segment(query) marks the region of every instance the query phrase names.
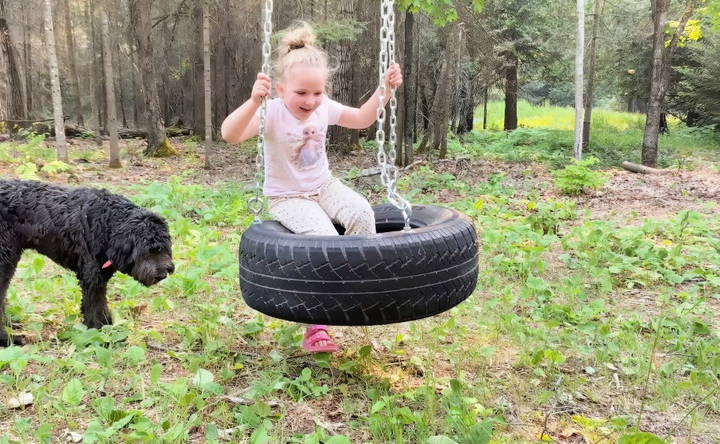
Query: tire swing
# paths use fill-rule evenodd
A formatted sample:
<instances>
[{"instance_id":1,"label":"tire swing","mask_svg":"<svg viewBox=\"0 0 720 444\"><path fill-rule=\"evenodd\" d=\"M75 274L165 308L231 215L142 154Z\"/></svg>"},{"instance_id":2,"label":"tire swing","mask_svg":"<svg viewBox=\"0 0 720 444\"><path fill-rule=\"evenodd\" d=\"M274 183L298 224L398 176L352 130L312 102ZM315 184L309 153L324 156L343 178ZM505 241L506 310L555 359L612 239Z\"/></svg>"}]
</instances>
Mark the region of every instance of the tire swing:
<instances>
[{"instance_id":1,"label":"tire swing","mask_svg":"<svg viewBox=\"0 0 720 444\"><path fill-rule=\"evenodd\" d=\"M478 245L476 232L469 218L452 209L426 205L412 206L396 192L397 173L395 145L396 105L395 91L391 90L388 148L385 143L385 106L379 105L377 126L378 158L383 184L387 187L389 204L374 206L377 235L325 236L294 234L276 221L260 221L264 204L261 193L266 106L263 102L260 112L255 196L248 201L248 206L255 216L255 221L242 235L239 254L239 271L242 296L250 307L269 316L301 323L355 326L384 324L415 320L441 313L464 301L475 289L478 276ZM381 0L382 24L379 78L381 91L380 104L385 101L384 75L394 59L394 20L393 0ZM269 76L272 0L265 0L265 12L262 72Z\"/></svg>"}]
</instances>

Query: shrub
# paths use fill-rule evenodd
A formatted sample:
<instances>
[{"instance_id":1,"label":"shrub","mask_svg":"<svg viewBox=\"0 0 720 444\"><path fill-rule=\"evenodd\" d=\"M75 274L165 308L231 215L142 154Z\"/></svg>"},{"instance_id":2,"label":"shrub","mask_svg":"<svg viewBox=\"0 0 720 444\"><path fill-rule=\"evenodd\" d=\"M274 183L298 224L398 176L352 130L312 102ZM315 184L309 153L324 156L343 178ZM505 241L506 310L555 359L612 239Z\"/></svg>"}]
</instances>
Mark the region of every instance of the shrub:
<instances>
[{"instance_id":1,"label":"shrub","mask_svg":"<svg viewBox=\"0 0 720 444\"><path fill-rule=\"evenodd\" d=\"M555 185L561 193L569 195L576 195L584 193L589 189L597 189L603 186L606 180L605 176L600 172L590 169L590 166L598 163L598 159L594 157L589 157L581 161L575 161L571 164L566 166L562 169L554 171L552 174L555 179Z\"/></svg>"}]
</instances>

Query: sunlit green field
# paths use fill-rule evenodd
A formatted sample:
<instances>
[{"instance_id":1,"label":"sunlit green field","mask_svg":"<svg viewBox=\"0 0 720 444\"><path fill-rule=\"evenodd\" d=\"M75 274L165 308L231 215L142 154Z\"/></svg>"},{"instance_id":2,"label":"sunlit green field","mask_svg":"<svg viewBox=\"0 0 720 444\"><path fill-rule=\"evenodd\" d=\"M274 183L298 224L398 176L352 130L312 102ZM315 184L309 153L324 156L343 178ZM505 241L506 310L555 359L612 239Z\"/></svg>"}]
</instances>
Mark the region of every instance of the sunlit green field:
<instances>
[{"instance_id":1,"label":"sunlit green field","mask_svg":"<svg viewBox=\"0 0 720 444\"><path fill-rule=\"evenodd\" d=\"M475 132L465 139L465 146L455 145L457 151L470 151L478 155L485 155L515 161L549 161L557 166L567 163L572 157L574 138L574 125L575 113L573 108L546 105L536 106L524 100L518 103L519 130L508 135L503 132L504 101L492 101L488 106L487 131L482 131L483 113L482 106L477 109L475 121ZM640 158L645 120L645 114L621 112L596 108L593 113L590 144L584 154L599 157L603 166L618 166L624 160L637 162ZM714 161L720 153L720 136L708 128L688 128L675 118L669 117L669 133L660 136L659 147L659 165L667 167L695 167L707 160Z\"/></svg>"},{"instance_id":2,"label":"sunlit green field","mask_svg":"<svg viewBox=\"0 0 720 444\"><path fill-rule=\"evenodd\" d=\"M574 127L575 112L574 108L548 105L534 105L522 99L518 104L518 126L525 128L543 128L573 131ZM643 131L645 122L644 114L621 112L604 109L594 109L593 114L593 124L595 129L600 130L611 129L617 131L638 130ZM493 101L488 104L488 130L503 130L504 101ZM479 107L476 121L475 129L482 129L482 107ZM669 124L677 126L679 122L671 116Z\"/></svg>"}]
</instances>

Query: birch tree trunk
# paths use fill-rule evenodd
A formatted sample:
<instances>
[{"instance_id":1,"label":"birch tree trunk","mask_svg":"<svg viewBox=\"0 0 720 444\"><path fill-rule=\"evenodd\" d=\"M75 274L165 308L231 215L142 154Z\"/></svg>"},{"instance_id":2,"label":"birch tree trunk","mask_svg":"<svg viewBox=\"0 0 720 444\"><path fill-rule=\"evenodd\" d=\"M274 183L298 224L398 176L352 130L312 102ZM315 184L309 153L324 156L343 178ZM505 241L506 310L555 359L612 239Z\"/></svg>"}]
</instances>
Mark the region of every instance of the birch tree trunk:
<instances>
[{"instance_id":1,"label":"birch tree trunk","mask_svg":"<svg viewBox=\"0 0 720 444\"><path fill-rule=\"evenodd\" d=\"M142 86L142 93L145 100L145 125L147 132L147 146L145 152L146 156L163 156L176 155L177 151L172 146L167 138L159 99L156 70L151 39L151 13L153 0L130 0L131 26L134 30L137 47L137 57L139 68L140 79Z\"/></svg>"},{"instance_id":2,"label":"birch tree trunk","mask_svg":"<svg viewBox=\"0 0 720 444\"><path fill-rule=\"evenodd\" d=\"M75 115L79 126L84 126L84 122L82 110L82 103L79 85L80 84L77 69L75 44L73 34L73 28L70 16L70 4L69 0L64 0L64 9L65 27L66 41L68 56L68 60L70 71L70 84L73 96L73 100L75 109Z\"/></svg>"},{"instance_id":3,"label":"birch tree trunk","mask_svg":"<svg viewBox=\"0 0 720 444\"><path fill-rule=\"evenodd\" d=\"M114 81L112 61L111 39L108 22L109 20L107 11L101 11L101 17L103 56L103 65L105 81L105 86L107 110L107 128L110 140L109 146L110 168L122 168L119 154L118 135L118 126L115 95L114 88Z\"/></svg>"},{"instance_id":4,"label":"birch tree trunk","mask_svg":"<svg viewBox=\"0 0 720 444\"><path fill-rule=\"evenodd\" d=\"M56 143L58 154L58 159L64 162L68 162L68 156L65 137L64 119L62 105L62 98L61 93L54 30L51 0L44 0L44 12L45 30L48 53L48 59L52 92L53 111Z\"/></svg>"},{"instance_id":5,"label":"birch tree trunk","mask_svg":"<svg viewBox=\"0 0 720 444\"><path fill-rule=\"evenodd\" d=\"M587 81L587 88L585 96L585 113L583 125L583 149L589 145L590 137L592 126L592 116L594 97L595 63L596 63L596 50L598 34L598 26L601 19L603 7L603 0L595 0L593 24L591 34L590 52L588 58Z\"/></svg>"},{"instance_id":6,"label":"birch tree trunk","mask_svg":"<svg viewBox=\"0 0 720 444\"><path fill-rule=\"evenodd\" d=\"M576 46L575 69L575 129L574 152L574 159L579 162L582 158L583 125L584 111L583 101L584 83L584 53L585 37L584 33L585 11L584 12L585 4L584 0L576 0L577 12L577 31Z\"/></svg>"},{"instance_id":7,"label":"birch tree trunk","mask_svg":"<svg viewBox=\"0 0 720 444\"><path fill-rule=\"evenodd\" d=\"M204 112L205 152L205 168L211 168L211 159L210 161L213 140L212 135L212 106L211 95L212 91L211 86L211 69L210 65L211 61L210 52L210 25L208 0L204 0L202 14L203 22L203 55L204 77Z\"/></svg>"},{"instance_id":8,"label":"birch tree trunk","mask_svg":"<svg viewBox=\"0 0 720 444\"><path fill-rule=\"evenodd\" d=\"M647 116L642 149L642 164L648 166L654 167L657 162L658 143L661 117L665 103L672 65L672 60L679 38L683 33L687 22L694 12L695 0L688 0L682 16L669 44L666 48L665 37L665 30L670 0L651 0L654 28L653 57L653 65L650 95L648 102Z\"/></svg>"}]
</instances>

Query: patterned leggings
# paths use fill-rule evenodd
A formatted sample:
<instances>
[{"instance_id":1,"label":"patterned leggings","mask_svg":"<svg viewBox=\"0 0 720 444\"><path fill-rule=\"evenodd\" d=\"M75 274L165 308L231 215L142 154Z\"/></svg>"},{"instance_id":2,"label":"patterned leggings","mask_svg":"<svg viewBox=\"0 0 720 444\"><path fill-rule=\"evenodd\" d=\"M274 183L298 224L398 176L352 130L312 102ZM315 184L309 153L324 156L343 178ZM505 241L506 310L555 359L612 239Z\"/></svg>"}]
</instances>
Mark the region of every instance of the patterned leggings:
<instances>
[{"instance_id":1,"label":"patterned leggings","mask_svg":"<svg viewBox=\"0 0 720 444\"><path fill-rule=\"evenodd\" d=\"M334 221L345 227L347 235L367 235L376 233L374 213L368 201L362 196L341 182L337 179L331 179L328 183L322 186L317 193L295 196L269 197L269 211L273 218L294 233L308 235L339 235L333 224Z\"/></svg>"}]
</instances>

